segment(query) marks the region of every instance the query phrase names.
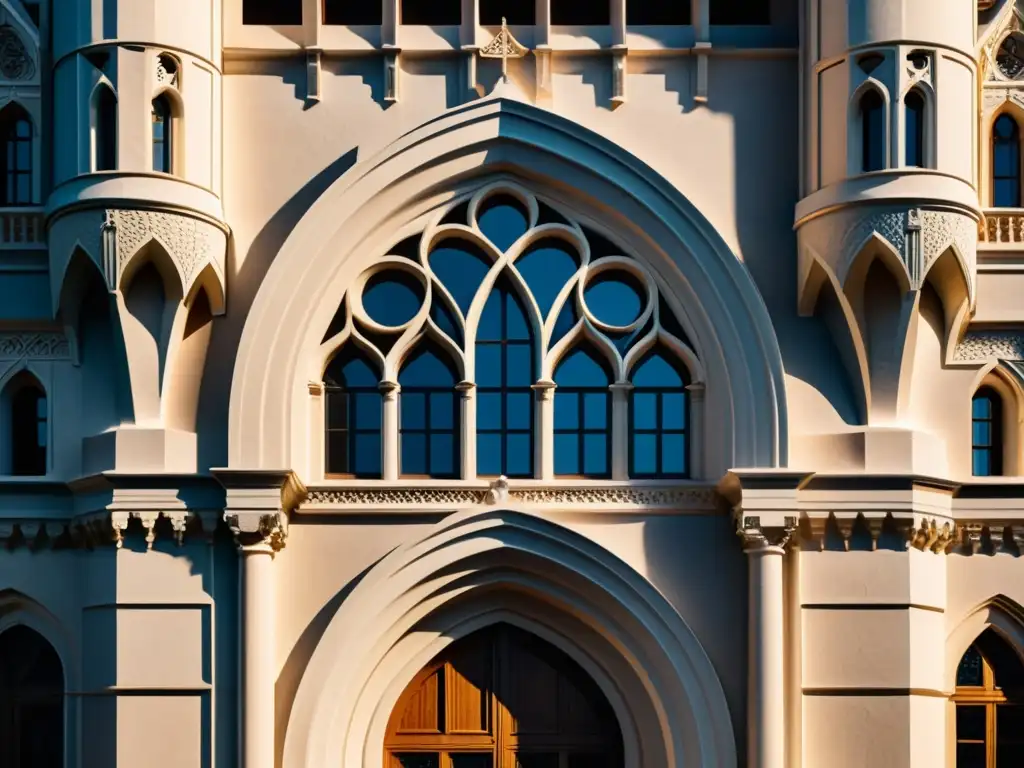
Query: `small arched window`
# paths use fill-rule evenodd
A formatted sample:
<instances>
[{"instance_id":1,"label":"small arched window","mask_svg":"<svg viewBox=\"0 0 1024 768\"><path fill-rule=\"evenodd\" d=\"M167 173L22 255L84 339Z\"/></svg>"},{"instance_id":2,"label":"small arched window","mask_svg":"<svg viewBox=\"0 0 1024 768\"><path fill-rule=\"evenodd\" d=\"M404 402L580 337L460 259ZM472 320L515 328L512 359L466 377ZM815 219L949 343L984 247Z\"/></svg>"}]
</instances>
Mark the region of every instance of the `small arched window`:
<instances>
[{"instance_id":1,"label":"small arched window","mask_svg":"<svg viewBox=\"0 0 1024 768\"><path fill-rule=\"evenodd\" d=\"M428 346L416 353L404 366L399 376L400 394L401 475L416 477L454 478L459 475L460 405L456 390L456 375L443 356L436 350Z\"/></svg>"},{"instance_id":2,"label":"small arched window","mask_svg":"<svg viewBox=\"0 0 1024 768\"><path fill-rule=\"evenodd\" d=\"M1003 437L1002 432L1002 402L999 394L992 387L986 386L978 390L972 399L972 471L975 476L998 476L1002 474Z\"/></svg>"},{"instance_id":3,"label":"small arched window","mask_svg":"<svg viewBox=\"0 0 1024 768\"><path fill-rule=\"evenodd\" d=\"M1018 655L996 631L987 628L960 659L956 674L956 688L952 698L956 709L956 748L955 765L959 768L1001 768L1024 765L1024 700L1021 696L1024 682L1024 668Z\"/></svg>"},{"instance_id":4,"label":"small arched window","mask_svg":"<svg viewBox=\"0 0 1024 768\"><path fill-rule=\"evenodd\" d=\"M363 478L381 478L382 460L382 399L379 389L380 376L371 360L358 349L351 345L329 363L325 376L326 418L326 474Z\"/></svg>"},{"instance_id":5,"label":"small arched window","mask_svg":"<svg viewBox=\"0 0 1024 768\"><path fill-rule=\"evenodd\" d=\"M117 148L117 100L112 90L107 85L99 85L94 98L93 137L94 171L105 171L116 170L117 164L116 152Z\"/></svg>"},{"instance_id":6,"label":"small arched window","mask_svg":"<svg viewBox=\"0 0 1024 768\"><path fill-rule=\"evenodd\" d=\"M904 97L905 115L905 164L910 167L925 167L925 99L918 90L912 90Z\"/></svg>"},{"instance_id":7,"label":"small arched window","mask_svg":"<svg viewBox=\"0 0 1024 768\"><path fill-rule=\"evenodd\" d=\"M4 146L0 160L3 164L4 185L0 194L0 205L9 206L29 205L33 203L33 131L31 119L25 110L18 104L12 102L0 112L0 133Z\"/></svg>"},{"instance_id":8,"label":"small arched window","mask_svg":"<svg viewBox=\"0 0 1024 768\"><path fill-rule=\"evenodd\" d=\"M47 446L48 442L47 399L42 387L34 377L23 372L9 382L4 399L8 410L7 416L9 427L9 465L11 474L21 476L44 476L47 471Z\"/></svg>"},{"instance_id":9,"label":"small arched window","mask_svg":"<svg viewBox=\"0 0 1024 768\"><path fill-rule=\"evenodd\" d=\"M630 412L630 476L636 478L669 477L686 477L689 471L688 430L689 410L685 376L670 357L656 349L645 356L633 372Z\"/></svg>"},{"instance_id":10,"label":"small arched window","mask_svg":"<svg viewBox=\"0 0 1024 768\"><path fill-rule=\"evenodd\" d=\"M886 167L885 156L885 105L881 94L876 90L871 88L862 95L859 103L861 127L862 155L862 172L868 172L882 170Z\"/></svg>"},{"instance_id":11,"label":"small arched window","mask_svg":"<svg viewBox=\"0 0 1024 768\"><path fill-rule=\"evenodd\" d=\"M1020 183L1021 179L1019 125L1008 113L998 116L993 126L992 156L993 198L992 203L994 207L1015 208L1021 205Z\"/></svg>"},{"instance_id":12,"label":"small arched window","mask_svg":"<svg viewBox=\"0 0 1024 768\"><path fill-rule=\"evenodd\" d=\"M169 100L166 95L161 95L152 101L152 153L153 171L167 173L174 173L173 161L174 157L174 125L173 114Z\"/></svg>"},{"instance_id":13,"label":"small arched window","mask_svg":"<svg viewBox=\"0 0 1024 768\"><path fill-rule=\"evenodd\" d=\"M557 475L596 478L610 477L611 429L611 400L609 390L611 378L607 365L596 352L585 346L572 351L560 364L555 374L554 429L554 470Z\"/></svg>"},{"instance_id":14,"label":"small arched window","mask_svg":"<svg viewBox=\"0 0 1024 768\"><path fill-rule=\"evenodd\" d=\"M64 764L64 673L60 659L53 647L37 632L25 625L15 625L0 634L0 765L12 768L61 768Z\"/></svg>"},{"instance_id":15,"label":"small arched window","mask_svg":"<svg viewBox=\"0 0 1024 768\"><path fill-rule=\"evenodd\" d=\"M477 390L477 462L479 474L484 476L531 477L533 473L533 446L534 394L532 386L536 382L532 331L526 314L508 278L503 275L495 285L485 303L477 331L475 351Z\"/></svg>"}]
</instances>

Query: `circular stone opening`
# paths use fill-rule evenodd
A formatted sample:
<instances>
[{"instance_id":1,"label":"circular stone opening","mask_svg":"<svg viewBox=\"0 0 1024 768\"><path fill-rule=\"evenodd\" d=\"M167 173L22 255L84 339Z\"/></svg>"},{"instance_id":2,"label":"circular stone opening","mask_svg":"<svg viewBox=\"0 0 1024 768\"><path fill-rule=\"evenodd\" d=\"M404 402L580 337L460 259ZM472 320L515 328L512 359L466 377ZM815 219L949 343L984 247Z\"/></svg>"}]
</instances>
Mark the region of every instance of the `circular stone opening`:
<instances>
[{"instance_id":1,"label":"circular stone opening","mask_svg":"<svg viewBox=\"0 0 1024 768\"><path fill-rule=\"evenodd\" d=\"M415 317L424 301L425 293L422 283L412 275L402 270L390 270L376 273L368 279L362 291L362 304L367 316L374 322L385 327L399 327L407 323Z\"/></svg>"},{"instance_id":2,"label":"circular stone opening","mask_svg":"<svg viewBox=\"0 0 1024 768\"><path fill-rule=\"evenodd\" d=\"M597 321L606 326L618 328L628 328L638 320L645 308L645 290L636 277L625 270L618 269L603 271L589 282L584 289L584 302L588 311Z\"/></svg>"}]
</instances>

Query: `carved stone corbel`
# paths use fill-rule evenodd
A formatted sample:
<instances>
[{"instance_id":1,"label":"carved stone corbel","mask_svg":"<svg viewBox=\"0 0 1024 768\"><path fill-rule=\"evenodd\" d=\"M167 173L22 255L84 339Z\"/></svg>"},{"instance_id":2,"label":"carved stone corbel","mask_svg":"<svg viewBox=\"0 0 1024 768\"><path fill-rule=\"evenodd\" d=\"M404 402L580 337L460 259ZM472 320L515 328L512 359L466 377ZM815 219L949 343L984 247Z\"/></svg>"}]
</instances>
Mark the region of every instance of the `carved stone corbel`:
<instances>
[{"instance_id":1,"label":"carved stone corbel","mask_svg":"<svg viewBox=\"0 0 1024 768\"><path fill-rule=\"evenodd\" d=\"M781 525L772 525L762 526L760 516L744 516L741 511L736 514L738 523L736 532L743 543L744 551L750 552L773 548L785 549L798 525L798 518L794 516L788 516L784 517Z\"/></svg>"},{"instance_id":2,"label":"carved stone corbel","mask_svg":"<svg viewBox=\"0 0 1024 768\"><path fill-rule=\"evenodd\" d=\"M235 512L225 512L225 521L234 536L239 547L243 552L247 549L269 547L274 553L283 549L286 541L288 524L286 515L281 511L269 513Z\"/></svg>"},{"instance_id":3,"label":"carved stone corbel","mask_svg":"<svg viewBox=\"0 0 1024 768\"><path fill-rule=\"evenodd\" d=\"M285 547L288 530L288 515L304 501L308 491L294 473L284 470L243 470L221 469L213 472L225 487L227 492L224 520L234 536L240 550L244 552L268 551L273 554Z\"/></svg>"},{"instance_id":4,"label":"carved stone corbel","mask_svg":"<svg viewBox=\"0 0 1024 768\"><path fill-rule=\"evenodd\" d=\"M909 538L911 546L921 551L930 551L941 554L946 549L952 540L954 533L949 522L943 522L940 527L934 518L922 518L919 524L910 530Z\"/></svg>"}]
</instances>

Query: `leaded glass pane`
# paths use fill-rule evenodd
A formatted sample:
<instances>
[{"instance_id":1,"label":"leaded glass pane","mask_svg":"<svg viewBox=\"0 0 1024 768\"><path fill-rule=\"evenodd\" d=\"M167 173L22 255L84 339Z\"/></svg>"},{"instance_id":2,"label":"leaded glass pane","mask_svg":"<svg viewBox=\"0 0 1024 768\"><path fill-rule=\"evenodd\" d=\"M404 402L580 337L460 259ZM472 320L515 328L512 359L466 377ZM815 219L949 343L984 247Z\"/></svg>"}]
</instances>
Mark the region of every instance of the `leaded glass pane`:
<instances>
[{"instance_id":1,"label":"leaded glass pane","mask_svg":"<svg viewBox=\"0 0 1024 768\"><path fill-rule=\"evenodd\" d=\"M983 685L983 660L979 651L973 645L962 657L958 667L956 686L979 686Z\"/></svg>"},{"instance_id":2,"label":"leaded glass pane","mask_svg":"<svg viewBox=\"0 0 1024 768\"><path fill-rule=\"evenodd\" d=\"M956 709L956 739L961 740L984 740L986 732L986 709L984 705L974 706L958 705Z\"/></svg>"},{"instance_id":3,"label":"leaded glass pane","mask_svg":"<svg viewBox=\"0 0 1024 768\"><path fill-rule=\"evenodd\" d=\"M483 279L489 270L490 264L479 248L460 240L446 240L431 251L428 260L430 269L452 296L463 315L467 314L470 305Z\"/></svg>"},{"instance_id":4,"label":"leaded glass pane","mask_svg":"<svg viewBox=\"0 0 1024 768\"><path fill-rule=\"evenodd\" d=\"M631 325L640 315L644 307L644 301L636 282L627 272L608 272L602 274L586 286L584 299L589 309L597 319L606 324L619 327Z\"/></svg>"},{"instance_id":5,"label":"leaded glass pane","mask_svg":"<svg viewBox=\"0 0 1024 768\"><path fill-rule=\"evenodd\" d=\"M392 270L375 274L368 280L362 294L363 307L371 319L383 326L395 327L403 325L413 318L422 304L424 295L422 284L412 276L400 270Z\"/></svg>"},{"instance_id":6,"label":"leaded glass pane","mask_svg":"<svg viewBox=\"0 0 1024 768\"><path fill-rule=\"evenodd\" d=\"M527 249L525 254L516 260L515 265L517 269L524 278L539 307L542 317L546 318L557 296L578 269L577 259L561 241L553 240L545 240Z\"/></svg>"}]
</instances>

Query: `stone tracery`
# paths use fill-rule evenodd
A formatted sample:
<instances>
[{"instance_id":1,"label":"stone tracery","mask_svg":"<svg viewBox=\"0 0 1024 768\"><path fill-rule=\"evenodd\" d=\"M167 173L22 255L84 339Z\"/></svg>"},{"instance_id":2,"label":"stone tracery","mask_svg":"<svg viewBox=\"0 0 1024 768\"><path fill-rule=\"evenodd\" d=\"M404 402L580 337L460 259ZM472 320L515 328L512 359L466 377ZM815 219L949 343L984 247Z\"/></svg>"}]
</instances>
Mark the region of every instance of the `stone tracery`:
<instances>
[{"instance_id":1,"label":"stone tracery","mask_svg":"<svg viewBox=\"0 0 1024 768\"><path fill-rule=\"evenodd\" d=\"M584 350L608 370L610 389L601 396L624 412L633 372L653 357L667 358L680 372L671 383L685 400L685 385L702 378L700 365L654 275L640 262L597 233L580 225L517 185L496 184L449 203L419 234L392 247L391 252L362 272L347 291L320 348L324 360L333 361L357 354L376 370L385 403L382 425L384 442L398 439L396 424L389 425L387 402L400 388L406 364L429 348L431 356L449 366L463 400L477 400L475 431L463 429L462 452L471 453L476 440L485 456L492 447L504 457L495 467L480 466L481 473L549 477L551 458L534 467L533 450L525 441L550 442L550 395L556 388L556 369L575 352ZM609 412L608 421L619 421L618 435L609 423L582 425L584 406L580 401L580 451L587 431L593 445L606 432L612 444L626 441L626 422ZM327 367L327 413L356 412L355 401L339 406L343 385L333 362ZM625 470L612 471L614 447L598 463L580 460L578 466L601 466L593 472L569 470L569 475L625 477ZM500 411L500 425L489 430L482 415L492 402ZM507 459L514 441L525 458L511 467ZM677 431L685 431L687 418L683 409ZM472 410L462 409L462 420L472 423ZM671 475L685 474L684 459ZM473 476L464 462L462 477Z\"/></svg>"}]
</instances>

